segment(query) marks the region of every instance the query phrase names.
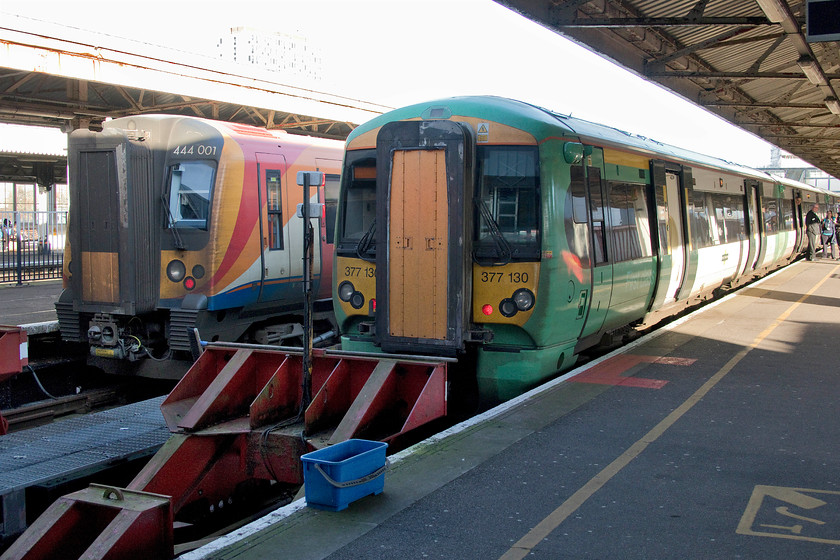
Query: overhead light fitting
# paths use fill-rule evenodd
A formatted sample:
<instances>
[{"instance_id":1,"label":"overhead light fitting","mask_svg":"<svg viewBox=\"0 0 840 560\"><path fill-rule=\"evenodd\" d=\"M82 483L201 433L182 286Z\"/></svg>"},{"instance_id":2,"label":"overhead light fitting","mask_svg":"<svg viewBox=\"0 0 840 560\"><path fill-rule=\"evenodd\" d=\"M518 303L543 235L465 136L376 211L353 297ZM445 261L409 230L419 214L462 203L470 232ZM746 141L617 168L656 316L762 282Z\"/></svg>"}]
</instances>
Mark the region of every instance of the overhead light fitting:
<instances>
[{"instance_id":1,"label":"overhead light fitting","mask_svg":"<svg viewBox=\"0 0 840 560\"><path fill-rule=\"evenodd\" d=\"M782 0L757 0L758 5L763 11L770 22L775 23L781 23L790 17L790 13L786 3Z\"/></svg>"},{"instance_id":2,"label":"overhead light fitting","mask_svg":"<svg viewBox=\"0 0 840 560\"><path fill-rule=\"evenodd\" d=\"M807 79L814 85L829 85L819 66L815 60L808 56L802 56L797 62Z\"/></svg>"},{"instance_id":3,"label":"overhead light fitting","mask_svg":"<svg viewBox=\"0 0 840 560\"><path fill-rule=\"evenodd\" d=\"M835 115L840 115L840 101L835 97L829 97L824 100L824 102L827 108Z\"/></svg>"}]
</instances>

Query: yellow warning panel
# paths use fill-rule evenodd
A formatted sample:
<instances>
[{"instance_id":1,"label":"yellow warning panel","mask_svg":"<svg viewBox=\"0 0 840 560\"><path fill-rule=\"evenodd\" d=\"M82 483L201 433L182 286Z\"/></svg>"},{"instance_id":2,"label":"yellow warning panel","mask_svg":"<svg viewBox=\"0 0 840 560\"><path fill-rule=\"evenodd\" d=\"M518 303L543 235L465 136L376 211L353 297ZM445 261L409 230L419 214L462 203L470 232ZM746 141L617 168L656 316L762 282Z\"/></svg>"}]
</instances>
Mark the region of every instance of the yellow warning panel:
<instances>
[{"instance_id":1,"label":"yellow warning panel","mask_svg":"<svg viewBox=\"0 0 840 560\"><path fill-rule=\"evenodd\" d=\"M448 211L445 149L433 150L396 150L393 156L390 197L389 271L389 323L391 336L445 340L447 331L448 301Z\"/></svg>"},{"instance_id":2,"label":"yellow warning panel","mask_svg":"<svg viewBox=\"0 0 840 560\"><path fill-rule=\"evenodd\" d=\"M758 485L754 489L745 511L736 530L736 534L799 540L840 545L840 491Z\"/></svg>"}]
</instances>

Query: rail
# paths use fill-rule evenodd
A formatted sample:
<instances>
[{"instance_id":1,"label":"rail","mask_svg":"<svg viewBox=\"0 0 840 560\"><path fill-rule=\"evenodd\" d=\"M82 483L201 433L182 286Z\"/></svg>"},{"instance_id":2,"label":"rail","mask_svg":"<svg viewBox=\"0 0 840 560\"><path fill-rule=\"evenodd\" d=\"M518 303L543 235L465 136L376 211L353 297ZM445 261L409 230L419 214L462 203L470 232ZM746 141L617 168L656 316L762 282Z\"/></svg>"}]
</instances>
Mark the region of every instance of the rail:
<instances>
[{"instance_id":1,"label":"rail","mask_svg":"<svg viewBox=\"0 0 840 560\"><path fill-rule=\"evenodd\" d=\"M15 211L0 211L0 283L12 283L21 284L26 281L61 278L62 274L67 223L67 211Z\"/></svg>"}]
</instances>

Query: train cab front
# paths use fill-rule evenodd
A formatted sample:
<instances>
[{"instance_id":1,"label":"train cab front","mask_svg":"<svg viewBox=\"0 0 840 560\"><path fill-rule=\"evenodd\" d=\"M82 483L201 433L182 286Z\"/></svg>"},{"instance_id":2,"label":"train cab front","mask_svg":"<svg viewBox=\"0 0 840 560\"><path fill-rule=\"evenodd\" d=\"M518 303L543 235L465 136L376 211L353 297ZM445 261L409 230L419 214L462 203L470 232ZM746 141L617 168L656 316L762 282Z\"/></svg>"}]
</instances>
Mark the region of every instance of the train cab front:
<instances>
[{"instance_id":1,"label":"train cab front","mask_svg":"<svg viewBox=\"0 0 840 560\"><path fill-rule=\"evenodd\" d=\"M489 404L523 392L518 374L511 374L513 388L500 381L495 356L534 347L534 340L524 327L537 305L541 245L539 201L538 150L534 137L505 125L456 114L447 106L430 106L420 115L407 114L405 120L378 119L348 141L340 196L334 284L337 317L342 331L342 348L348 350L457 357L477 385L481 400Z\"/></svg>"},{"instance_id":2,"label":"train cab front","mask_svg":"<svg viewBox=\"0 0 840 560\"><path fill-rule=\"evenodd\" d=\"M141 372L152 377L179 377L184 371L169 373L174 366L161 360L171 358L173 343L172 317L193 294L201 293L209 276L211 208L218 165L224 139L207 125L184 123L158 116L116 119L107 123L104 131L75 131L70 139L71 209L68 232L69 261L65 290L56 306L63 338L88 344L92 362L106 371L120 374L139 369L124 366L128 363L155 365L162 373ZM189 339L174 342L189 356Z\"/></svg>"}]
</instances>

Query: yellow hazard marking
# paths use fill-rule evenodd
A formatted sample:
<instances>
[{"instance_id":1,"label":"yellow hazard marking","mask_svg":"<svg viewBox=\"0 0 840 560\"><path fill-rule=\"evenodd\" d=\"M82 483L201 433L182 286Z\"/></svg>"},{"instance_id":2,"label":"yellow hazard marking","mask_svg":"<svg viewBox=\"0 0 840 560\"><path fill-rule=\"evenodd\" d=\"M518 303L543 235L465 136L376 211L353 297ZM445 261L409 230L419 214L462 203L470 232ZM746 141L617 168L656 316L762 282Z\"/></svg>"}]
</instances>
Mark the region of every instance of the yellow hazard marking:
<instances>
[{"instance_id":1,"label":"yellow hazard marking","mask_svg":"<svg viewBox=\"0 0 840 560\"><path fill-rule=\"evenodd\" d=\"M695 405L713 388L742 360L792 314L794 310L821 287L840 267L833 267L824 278L780 315L763 331L757 336L749 346L744 347L690 397L652 429L565 501L511 547L506 553L501 556L499 560L521 560L530 554L532 550L546 538L590 498L651 444L659 438Z\"/></svg>"},{"instance_id":2,"label":"yellow hazard marking","mask_svg":"<svg viewBox=\"0 0 840 560\"><path fill-rule=\"evenodd\" d=\"M736 534L799 540L831 544L840 544L840 532L837 521L840 516L840 491L832 491L798 488L757 485L754 489L737 529Z\"/></svg>"}]
</instances>

